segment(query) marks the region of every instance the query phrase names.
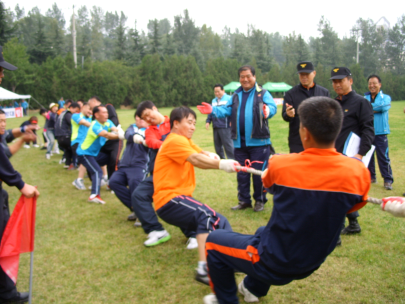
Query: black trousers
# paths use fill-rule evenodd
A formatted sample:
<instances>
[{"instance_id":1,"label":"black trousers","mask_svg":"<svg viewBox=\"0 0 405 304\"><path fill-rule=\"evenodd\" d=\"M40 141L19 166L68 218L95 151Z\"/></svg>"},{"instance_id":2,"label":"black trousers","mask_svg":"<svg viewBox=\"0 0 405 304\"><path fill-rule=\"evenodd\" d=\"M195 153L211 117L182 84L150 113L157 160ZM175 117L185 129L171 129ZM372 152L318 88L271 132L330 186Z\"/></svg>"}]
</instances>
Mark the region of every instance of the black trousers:
<instances>
[{"instance_id":1,"label":"black trousers","mask_svg":"<svg viewBox=\"0 0 405 304\"><path fill-rule=\"evenodd\" d=\"M108 178L110 179L112 175L117 169L119 161L119 158L122 150L123 142L122 140L110 140L112 141L107 141L107 142L102 148L100 151L109 156L109 163L107 164Z\"/></svg>"},{"instance_id":2,"label":"black trousers","mask_svg":"<svg viewBox=\"0 0 405 304\"><path fill-rule=\"evenodd\" d=\"M73 158L73 154L71 146L71 141L70 136L58 136L57 138L59 146L64 152L64 156L66 160L65 163L69 167L72 162Z\"/></svg>"},{"instance_id":3,"label":"black trousers","mask_svg":"<svg viewBox=\"0 0 405 304\"><path fill-rule=\"evenodd\" d=\"M4 271L0 266L0 301L9 299L15 297L17 294L17 290L14 283ZM8 202L8 194L5 190L0 187L0 192L1 190L0 197L0 241L1 241L3 234L5 228L10 216Z\"/></svg>"}]
</instances>

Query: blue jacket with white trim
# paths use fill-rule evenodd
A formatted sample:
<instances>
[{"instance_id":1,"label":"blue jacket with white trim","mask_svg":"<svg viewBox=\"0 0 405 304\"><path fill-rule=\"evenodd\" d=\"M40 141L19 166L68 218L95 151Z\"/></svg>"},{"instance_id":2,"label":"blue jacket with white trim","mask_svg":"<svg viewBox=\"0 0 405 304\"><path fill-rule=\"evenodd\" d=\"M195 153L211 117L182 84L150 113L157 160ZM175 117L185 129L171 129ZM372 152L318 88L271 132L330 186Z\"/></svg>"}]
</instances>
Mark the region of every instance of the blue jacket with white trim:
<instances>
[{"instance_id":1,"label":"blue jacket with white trim","mask_svg":"<svg viewBox=\"0 0 405 304\"><path fill-rule=\"evenodd\" d=\"M229 121L228 117L222 118L218 118L212 115L212 114L213 113L209 114L207 118L206 123L211 123L212 121L213 127L214 128L229 128ZM225 107L227 103L227 102L231 100L231 96L225 93L218 102L218 98L214 98L212 101L212 107Z\"/></svg>"},{"instance_id":2,"label":"blue jacket with white trim","mask_svg":"<svg viewBox=\"0 0 405 304\"><path fill-rule=\"evenodd\" d=\"M277 107L271 95L268 91L261 88L256 84L250 91L246 91L250 93L246 103L245 120L245 142L246 146L263 146L271 144L268 124L267 120L272 117L277 113ZM240 128L239 124L240 120L240 107L242 99L242 94L243 88L239 87L233 95L231 100L227 102L226 107L213 107L212 115L219 118L227 117L231 116L231 130L234 148L241 148L240 132ZM263 117L263 111L261 107L261 103L266 104L270 109L268 117ZM266 132L267 129L268 135L263 136Z\"/></svg>"},{"instance_id":3,"label":"blue jacket with white trim","mask_svg":"<svg viewBox=\"0 0 405 304\"><path fill-rule=\"evenodd\" d=\"M365 93L365 97L371 104L373 108L374 114L374 123L375 135L385 135L390 134L390 130L388 120L388 111L391 106L391 98L389 95L383 94L383 90L379 90L381 91L375 96L374 102L371 102L371 93L369 92Z\"/></svg>"}]
</instances>

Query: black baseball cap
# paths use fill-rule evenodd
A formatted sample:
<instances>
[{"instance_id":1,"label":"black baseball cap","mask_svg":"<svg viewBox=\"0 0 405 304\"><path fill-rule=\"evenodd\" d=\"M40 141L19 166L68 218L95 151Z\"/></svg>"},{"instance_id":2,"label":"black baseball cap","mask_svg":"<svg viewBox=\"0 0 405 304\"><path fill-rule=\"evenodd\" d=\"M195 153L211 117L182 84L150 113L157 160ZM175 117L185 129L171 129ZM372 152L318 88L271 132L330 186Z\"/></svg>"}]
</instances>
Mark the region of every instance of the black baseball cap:
<instances>
[{"instance_id":1,"label":"black baseball cap","mask_svg":"<svg viewBox=\"0 0 405 304\"><path fill-rule=\"evenodd\" d=\"M314 71L315 70L313 65L312 62L306 61L304 61L297 64L297 73L310 73Z\"/></svg>"},{"instance_id":2,"label":"black baseball cap","mask_svg":"<svg viewBox=\"0 0 405 304\"><path fill-rule=\"evenodd\" d=\"M3 50L1 45L0 47L0 66L4 68L5 69L10 70L12 71L17 69L18 68L5 61L3 55Z\"/></svg>"},{"instance_id":3,"label":"black baseball cap","mask_svg":"<svg viewBox=\"0 0 405 304\"><path fill-rule=\"evenodd\" d=\"M350 69L346 67L334 67L331 71L331 76L330 80L337 79L342 79L348 76L350 76L352 75Z\"/></svg>"}]
</instances>

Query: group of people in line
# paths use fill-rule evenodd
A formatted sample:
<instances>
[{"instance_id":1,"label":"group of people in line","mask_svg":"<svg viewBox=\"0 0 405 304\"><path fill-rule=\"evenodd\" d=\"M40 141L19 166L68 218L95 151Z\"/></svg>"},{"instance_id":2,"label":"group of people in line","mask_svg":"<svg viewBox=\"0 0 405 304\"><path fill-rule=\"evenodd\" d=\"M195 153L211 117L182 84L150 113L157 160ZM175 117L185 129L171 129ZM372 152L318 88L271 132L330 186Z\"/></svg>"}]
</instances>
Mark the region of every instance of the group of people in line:
<instances>
[{"instance_id":1,"label":"group of people in line","mask_svg":"<svg viewBox=\"0 0 405 304\"><path fill-rule=\"evenodd\" d=\"M391 189L393 181L388 152L388 141L374 139L389 134L389 129L384 129L385 134L377 134L380 126L388 123L389 96L381 93L381 80L376 74L369 77L370 93L364 98L352 90L353 78L347 67L337 67L331 70L331 78L337 98L331 99L327 90L314 82L316 72L311 62L300 62L297 66L300 83L286 94L281 116L290 123L289 139L290 155L276 155L270 137L269 119L277 113L277 107L270 93L258 86L253 66L242 66L238 71L241 87L231 96L225 95L222 85L218 84L214 87L215 98L212 105L204 103L196 108L203 114L208 114L206 128L213 122L216 153L205 151L192 141L197 115L192 109L182 106L171 110L170 117L162 115L152 101L143 101L137 106L133 123L124 131L121 127L113 105L106 105L95 95L86 102L66 102L64 111L57 115L59 105L51 104L45 116L55 123L46 125L46 133L52 129L70 167L78 169L78 178L72 183L78 190L86 190L83 181L86 171L92 182L88 202L106 204L100 195L100 189L104 184L110 188L131 213L128 217L148 235L144 245L150 247L164 243L171 237L159 220L178 227L188 239L187 249L198 249L198 261L195 276L195 280L211 286L213 293L203 297L204 304L225 303L238 303L237 290L243 295L246 302L256 302L268 293L271 285L282 285L307 277L317 270L337 245L341 245L341 234L359 233L358 210L365 205L375 169L369 171L360 160L375 143L377 154L386 147L383 159L378 158L385 189ZM230 209L238 211L253 207L255 212L263 211L267 200L266 193L273 194L273 210L268 225L258 228L254 235L243 235L232 231L231 224L226 217L192 196L196 185L194 168L215 169L237 174L238 204ZM353 158L342 155L345 143L351 131L361 138L358 154ZM33 139L36 126L30 123L19 130L25 142ZM263 176L253 175L253 200L250 194L251 175L240 166L263 170ZM23 182L8 180L6 170L0 169L0 178L8 184L17 186L22 191ZM248 274L237 287L234 277L235 270ZM119 161L124 139L127 145ZM0 160L3 160L4 148L0 146ZM349 217L349 224L344 228L345 216ZM40 195L31 189L27 195ZM47 154L52 153L49 140Z\"/></svg>"}]
</instances>

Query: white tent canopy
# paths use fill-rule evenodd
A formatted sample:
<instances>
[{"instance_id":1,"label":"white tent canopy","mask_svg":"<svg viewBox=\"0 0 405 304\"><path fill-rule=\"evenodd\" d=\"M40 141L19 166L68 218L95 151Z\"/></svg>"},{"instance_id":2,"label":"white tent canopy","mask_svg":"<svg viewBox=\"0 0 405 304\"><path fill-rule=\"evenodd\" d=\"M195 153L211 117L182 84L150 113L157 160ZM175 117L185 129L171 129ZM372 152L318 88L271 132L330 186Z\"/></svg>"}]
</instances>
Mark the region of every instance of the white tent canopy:
<instances>
[{"instance_id":1,"label":"white tent canopy","mask_svg":"<svg viewBox=\"0 0 405 304\"><path fill-rule=\"evenodd\" d=\"M14 100L23 99L27 99L31 98L31 95L20 95L12 92L0 87L0 100Z\"/></svg>"}]
</instances>

